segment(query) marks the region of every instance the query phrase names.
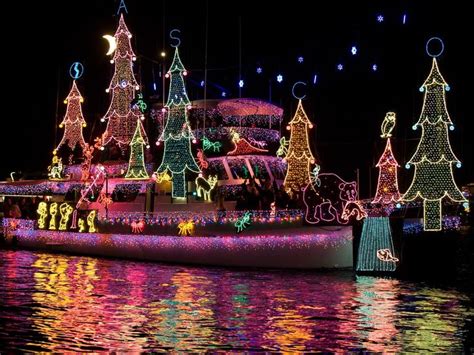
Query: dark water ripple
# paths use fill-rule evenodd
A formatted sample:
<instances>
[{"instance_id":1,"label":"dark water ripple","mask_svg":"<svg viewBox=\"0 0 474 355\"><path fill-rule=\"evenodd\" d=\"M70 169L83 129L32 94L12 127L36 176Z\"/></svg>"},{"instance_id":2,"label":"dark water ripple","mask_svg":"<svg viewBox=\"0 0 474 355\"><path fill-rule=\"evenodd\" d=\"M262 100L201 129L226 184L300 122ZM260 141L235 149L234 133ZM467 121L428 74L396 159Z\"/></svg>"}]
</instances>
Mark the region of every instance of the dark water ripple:
<instances>
[{"instance_id":1,"label":"dark water ripple","mask_svg":"<svg viewBox=\"0 0 474 355\"><path fill-rule=\"evenodd\" d=\"M464 290L451 287L435 287L421 283L370 277L354 277L351 272L298 272L233 270L216 268L200 268L19 251L0 250L0 350L33 351L144 351L149 350L174 351L238 350L243 351L328 351L418 352L425 351L449 352L468 351L472 347L474 311L472 299Z\"/></svg>"}]
</instances>

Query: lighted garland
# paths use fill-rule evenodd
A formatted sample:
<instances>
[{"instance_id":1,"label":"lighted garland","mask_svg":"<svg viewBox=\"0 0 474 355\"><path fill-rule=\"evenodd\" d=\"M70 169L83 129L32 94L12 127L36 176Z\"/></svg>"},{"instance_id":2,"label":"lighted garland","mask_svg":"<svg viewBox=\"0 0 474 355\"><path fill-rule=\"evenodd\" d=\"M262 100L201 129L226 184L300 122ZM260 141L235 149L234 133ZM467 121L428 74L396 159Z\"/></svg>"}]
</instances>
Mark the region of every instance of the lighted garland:
<instances>
[{"instance_id":1,"label":"lighted garland","mask_svg":"<svg viewBox=\"0 0 474 355\"><path fill-rule=\"evenodd\" d=\"M141 118L142 116L138 109L131 106L132 101L135 97L135 92L139 87L133 72L133 62L137 59L132 49L130 40L132 36L127 27L123 18L123 14L121 14L118 27L115 36L116 48L114 56L110 63L115 63L115 70L110 84L106 91L112 93L111 102L106 114L101 120L103 122L107 121L107 127L102 138L104 146L108 144L113 140L117 142L122 149L125 149L130 143L134 134L137 120ZM143 138L148 146L148 137L143 133Z\"/></svg>"},{"instance_id":2,"label":"lighted garland","mask_svg":"<svg viewBox=\"0 0 474 355\"><path fill-rule=\"evenodd\" d=\"M190 102L186 92L183 75L187 73L181 61L178 51L178 47L176 47L173 62L167 75L171 77L170 88L166 108L168 115L165 127L157 143L164 142L164 152L162 162L155 173L162 173L168 170L172 175L172 198L186 198L186 179L185 174L187 170L197 173L201 172L191 152L191 140L195 139L190 127L187 112Z\"/></svg>"},{"instance_id":3,"label":"lighted garland","mask_svg":"<svg viewBox=\"0 0 474 355\"><path fill-rule=\"evenodd\" d=\"M266 128L250 127L246 127L230 126L228 127L206 128L204 131L204 136L212 140L225 140L229 137L231 130L237 132L240 136L249 140L253 140L262 141L270 143L278 142L280 138L280 134L279 130ZM197 129L193 131L197 138L198 137L203 138L203 129Z\"/></svg>"},{"instance_id":4,"label":"lighted garland","mask_svg":"<svg viewBox=\"0 0 474 355\"><path fill-rule=\"evenodd\" d=\"M82 104L84 100L74 80L71 89L67 97L64 101L67 106L65 116L59 126L60 128L64 128L64 133L62 138L58 145L55 149L53 153L56 154L58 150L62 145L66 144L72 149L74 149L78 143L83 149L85 146L85 141L83 135L83 127L86 127L86 122L83 116L82 109Z\"/></svg>"},{"instance_id":5,"label":"lighted garland","mask_svg":"<svg viewBox=\"0 0 474 355\"><path fill-rule=\"evenodd\" d=\"M454 165L460 167L461 163L452 150L448 135L448 129L455 129L446 108L445 92L450 88L440 73L436 59L433 58L431 72L419 90L424 93L423 108L419 119L412 129L422 128L422 134L416 152L406 165L407 169L414 165L415 171L411 185L403 196L403 200L410 201L417 199L423 199L424 221L424 230L429 231L438 231L442 229L442 200L448 199L454 202L463 202L467 201L455 183L452 170Z\"/></svg>"}]
</instances>

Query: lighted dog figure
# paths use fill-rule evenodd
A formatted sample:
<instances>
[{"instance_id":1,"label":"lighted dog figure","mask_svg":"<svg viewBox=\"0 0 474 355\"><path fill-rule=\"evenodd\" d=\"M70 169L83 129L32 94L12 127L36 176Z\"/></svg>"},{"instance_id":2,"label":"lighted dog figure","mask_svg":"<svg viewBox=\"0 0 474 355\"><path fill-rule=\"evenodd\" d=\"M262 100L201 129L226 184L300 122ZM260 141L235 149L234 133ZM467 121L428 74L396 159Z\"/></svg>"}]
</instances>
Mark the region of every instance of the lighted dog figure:
<instances>
[{"instance_id":1,"label":"lighted dog figure","mask_svg":"<svg viewBox=\"0 0 474 355\"><path fill-rule=\"evenodd\" d=\"M49 171L48 175L50 179L61 179L63 178L62 174L63 170L64 166L63 168L62 158L58 158L55 154L52 159L52 164L48 167L48 171Z\"/></svg>"},{"instance_id":2,"label":"lighted dog figure","mask_svg":"<svg viewBox=\"0 0 474 355\"><path fill-rule=\"evenodd\" d=\"M211 201L210 193L214 188L216 186L217 182L218 181L217 176L211 176L206 180L204 177L198 176L195 181L196 185L196 189L197 195L198 197L202 197L206 201Z\"/></svg>"},{"instance_id":3,"label":"lighted dog figure","mask_svg":"<svg viewBox=\"0 0 474 355\"><path fill-rule=\"evenodd\" d=\"M203 152L202 149L198 149L197 154L199 168L202 170L207 169L209 165Z\"/></svg>"},{"instance_id":4,"label":"lighted dog figure","mask_svg":"<svg viewBox=\"0 0 474 355\"><path fill-rule=\"evenodd\" d=\"M45 229L46 225L46 219L48 215L48 207L46 202L40 202L38 206L37 213L39 216L37 223L38 221L38 228L41 229Z\"/></svg>"},{"instance_id":5,"label":"lighted dog figure","mask_svg":"<svg viewBox=\"0 0 474 355\"><path fill-rule=\"evenodd\" d=\"M241 232L249 226L251 222L251 216L252 216L251 212L247 211L244 215L237 220L234 224L237 230L237 234Z\"/></svg>"},{"instance_id":6,"label":"lighted dog figure","mask_svg":"<svg viewBox=\"0 0 474 355\"><path fill-rule=\"evenodd\" d=\"M51 218L50 217L49 229L52 230L56 230L56 217L58 210L58 204L55 202L50 205L50 207L49 211Z\"/></svg>"},{"instance_id":7,"label":"lighted dog figure","mask_svg":"<svg viewBox=\"0 0 474 355\"><path fill-rule=\"evenodd\" d=\"M388 138L392 136L391 133L393 130L395 126L396 122L396 114L393 112L387 112L383 122L382 121L381 130L381 138Z\"/></svg>"},{"instance_id":8,"label":"lighted dog figure","mask_svg":"<svg viewBox=\"0 0 474 355\"><path fill-rule=\"evenodd\" d=\"M87 224L89 228L89 233L93 233L97 232L97 230L95 226L95 222L96 212L97 211L93 210L88 214L87 219Z\"/></svg>"},{"instance_id":9,"label":"lighted dog figure","mask_svg":"<svg viewBox=\"0 0 474 355\"><path fill-rule=\"evenodd\" d=\"M378 250L377 251L377 258L382 261L389 262L398 262L399 260L399 259L393 256L390 250L391 249L380 249Z\"/></svg>"},{"instance_id":10,"label":"lighted dog figure","mask_svg":"<svg viewBox=\"0 0 474 355\"><path fill-rule=\"evenodd\" d=\"M194 222L191 220L187 221L183 221L178 224L179 235L184 236L192 236L190 235L194 234Z\"/></svg>"},{"instance_id":11,"label":"lighted dog figure","mask_svg":"<svg viewBox=\"0 0 474 355\"><path fill-rule=\"evenodd\" d=\"M144 231L145 225L144 221L142 220L141 220L138 222L133 221L131 224L132 229L132 233L142 233Z\"/></svg>"},{"instance_id":12,"label":"lighted dog figure","mask_svg":"<svg viewBox=\"0 0 474 355\"><path fill-rule=\"evenodd\" d=\"M60 205L59 209L61 217L59 224L59 230L66 230L68 221L69 221L69 217L72 213L74 209L73 208L73 207L66 203L64 203Z\"/></svg>"}]
</instances>

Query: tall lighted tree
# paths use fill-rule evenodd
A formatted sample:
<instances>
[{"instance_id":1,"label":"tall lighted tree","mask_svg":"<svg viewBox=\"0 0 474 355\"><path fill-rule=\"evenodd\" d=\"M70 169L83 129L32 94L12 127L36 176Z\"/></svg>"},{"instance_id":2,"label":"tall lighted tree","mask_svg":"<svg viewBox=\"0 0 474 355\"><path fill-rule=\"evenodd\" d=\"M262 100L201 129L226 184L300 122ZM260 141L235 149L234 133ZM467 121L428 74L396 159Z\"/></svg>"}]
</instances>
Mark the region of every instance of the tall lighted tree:
<instances>
[{"instance_id":1,"label":"tall lighted tree","mask_svg":"<svg viewBox=\"0 0 474 355\"><path fill-rule=\"evenodd\" d=\"M288 167L284 182L285 187L297 190L304 188L310 182L310 166L315 163L315 159L310 149L308 132L313 126L304 110L301 99L299 101L295 114L286 129L290 131L290 136L288 148L286 155L284 159L287 161Z\"/></svg>"},{"instance_id":2,"label":"tall lighted tree","mask_svg":"<svg viewBox=\"0 0 474 355\"><path fill-rule=\"evenodd\" d=\"M138 85L133 72L133 62L136 58L131 46L131 34L126 25L122 14L121 14L118 27L114 36L105 36L109 41L110 48L108 54L114 54L111 63L115 63L115 70L110 84L106 91L111 93L111 102L107 112L101 120L103 122L107 121L107 127L103 136L103 146L104 146L115 140L123 151L130 143L135 131L137 119L144 119L138 109L132 107L131 103L135 96L135 91L139 89ZM147 142L149 141L145 133L143 139Z\"/></svg>"},{"instance_id":3,"label":"tall lighted tree","mask_svg":"<svg viewBox=\"0 0 474 355\"><path fill-rule=\"evenodd\" d=\"M424 219L424 230L429 231L438 231L442 229L442 201L446 199L456 202L466 202L464 197L454 181L453 172L453 165L461 168L461 163L452 151L447 130L453 130L454 126L447 111L445 96L446 92L450 89L439 70L436 56L433 56L431 71L420 89L424 94L423 108L419 119L412 129L422 128L421 137L415 153L406 165L407 169L414 165L414 175L411 185L403 196L403 200L410 201L417 199L423 199Z\"/></svg>"},{"instance_id":4,"label":"tall lighted tree","mask_svg":"<svg viewBox=\"0 0 474 355\"><path fill-rule=\"evenodd\" d=\"M53 152L55 154L62 145L67 144L73 150L78 143L84 150L85 142L83 135L83 127L86 127L86 122L83 116L81 103L82 104L84 100L74 80L70 91L64 102L67 106L65 116L59 126L60 128L64 128L64 133L60 142Z\"/></svg>"},{"instance_id":5,"label":"tall lighted tree","mask_svg":"<svg viewBox=\"0 0 474 355\"><path fill-rule=\"evenodd\" d=\"M167 102L165 106L167 111L167 118L165 127L157 143L164 142L164 152L161 164L157 169L157 173L162 173L168 170L172 175L172 197L182 198L186 197L186 179L185 174L188 170L197 173L201 172L191 152L191 142L194 138L190 125L187 112L190 102L186 90L184 82L184 77L187 73L183 65L179 56L178 47L176 47L173 62L166 76L171 76L170 83L170 88Z\"/></svg>"},{"instance_id":6,"label":"tall lighted tree","mask_svg":"<svg viewBox=\"0 0 474 355\"><path fill-rule=\"evenodd\" d=\"M143 126L140 120L137 120L135 133L130 144L130 157L129 161L128 170L125 176L126 179L148 179L149 176L146 170L144 158L144 147L147 143L145 141L143 137L144 131Z\"/></svg>"},{"instance_id":7,"label":"tall lighted tree","mask_svg":"<svg viewBox=\"0 0 474 355\"><path fill-rule=\"evenodd\" d=\"M395 113L391 112L388 112L382 124L382 133L381 137L387 139L386 145L384 151L379 160L376 166L379 168L379 174L376 195L372 203L390 204L400 200L400 193L398 188L397 169L399 166L395 158L392 150L390 136L391 138L391 132L395 125Z\"/></svg>"}]
</instances>

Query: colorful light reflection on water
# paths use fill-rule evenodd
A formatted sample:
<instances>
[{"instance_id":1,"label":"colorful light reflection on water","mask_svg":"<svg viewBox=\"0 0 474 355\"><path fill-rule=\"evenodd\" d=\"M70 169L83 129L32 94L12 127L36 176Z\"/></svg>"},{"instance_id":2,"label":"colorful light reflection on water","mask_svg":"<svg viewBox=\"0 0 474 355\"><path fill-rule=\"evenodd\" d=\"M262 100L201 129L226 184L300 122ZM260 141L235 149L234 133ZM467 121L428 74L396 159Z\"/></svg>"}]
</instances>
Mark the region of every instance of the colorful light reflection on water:
<instances>
[{"instance_id":1,"label":"colorful light reflection on water","mask_svg":"<svg viewBox=\"0 0 474 355\"><path fill-rule=\"evenodd\" d=\"M353 276L351 272L298 272L233 270L216 268L201 268L19 251L0 250L0 350L39 351L137 351L156 350L197 351L214 350L314 351L361 350L374 352L465 351L469 337L468 328L474 318L472 300L461 291L390 279Z\"/></svg>"}]
</instances>

